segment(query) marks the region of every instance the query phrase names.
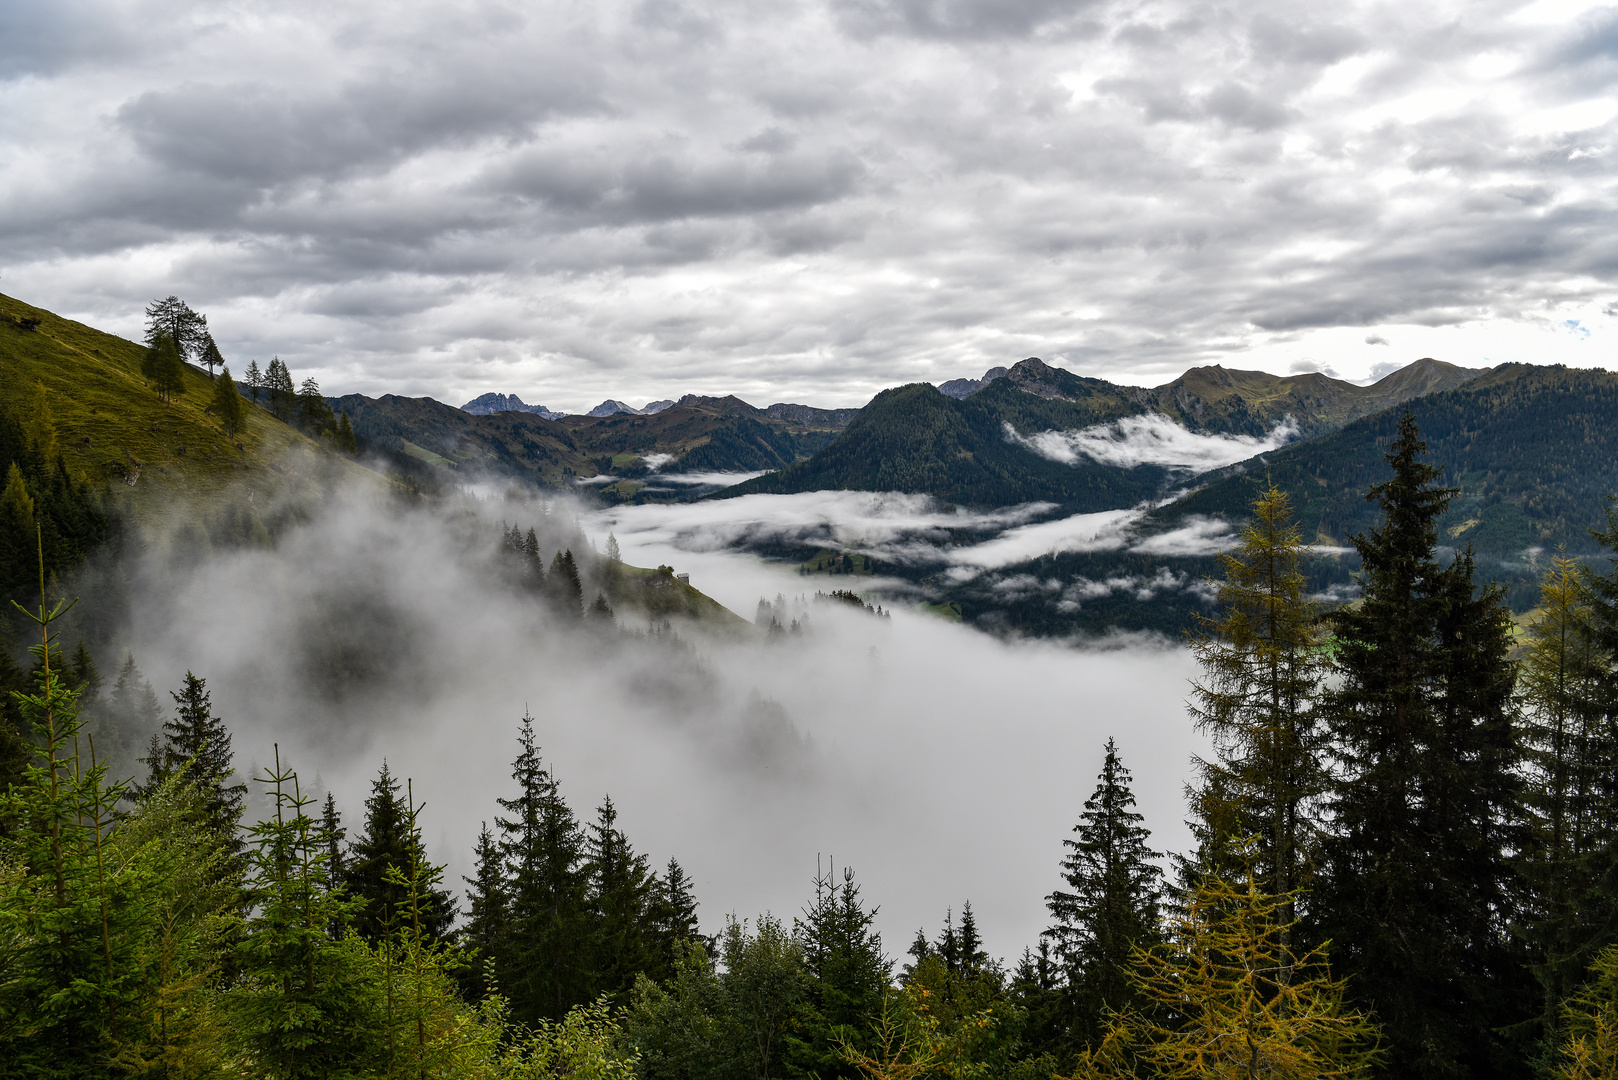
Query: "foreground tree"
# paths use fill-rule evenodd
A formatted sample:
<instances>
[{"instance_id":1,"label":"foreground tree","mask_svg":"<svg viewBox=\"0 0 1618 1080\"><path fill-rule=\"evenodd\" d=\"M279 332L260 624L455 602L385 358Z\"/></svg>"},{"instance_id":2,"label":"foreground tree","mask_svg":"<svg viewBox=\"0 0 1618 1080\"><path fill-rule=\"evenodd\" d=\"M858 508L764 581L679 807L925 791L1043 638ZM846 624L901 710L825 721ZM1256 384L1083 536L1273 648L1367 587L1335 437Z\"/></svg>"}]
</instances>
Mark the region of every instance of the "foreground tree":
<instances>
[{"instance_id":1,"label":"foreground tree","mask_svg":"<svg viewBox=\"0 0 1618 1080\"><path fill-rule=\"evenodd\" d=\"M1437 520L1455 492L1435 486L1440 469L1421 461L1426 448L1408 411L1387 457L1394 477L1369 491L1384 512L1382 526L1353 540L1363 562L1361 604L1334 612L1337 688L1325 698L1338 778L1328 796L1331 826L1311 915L1317 940L1331 940L1356 997L1373 1007L1385 1025L1390 1076L1479 1077L1521 1075L1522 1056L1499 1032L1532 1013L1524 954L1509 932L1521 906L1509 854L1521 844L1517 749L1511 718L1510 621L1497 589L1476 590L1469 553L1445 567L1436 560Z\"/></svg>"},{"instance_id":2,"label":"foreground tree","mask_svg":"<svg viewBox=\"0 0 1618 1080\"><path fill-rule=\"evenodd\" d=\"M1063 841L1068 850L1061 869L1069 891L1052 892L1046 902L1054 923L1045 936L1053 941L1066 980L1061 1023L1069 1047L1091 1045L1100 1037L1107 1013L1123 1009L1135 1001L1135 989L1128 972L1136 949L1152 946L1159 938L1158 917L1161 872L1141 815L1135 811L1130 772L1121 763L1114 740L1109 738L1097 785L1073 831L1078 838Z\"/></svg>"},{"instance_id":3,"label":"foreground tree","mask_svg":"<svg viewBox=\"0 0 1618 1080\"><path fill-rule=\"evenodd\" d=\"M1319 612L1305 595L1302 540L1287 495L1272 485L1252 504L1253 516L1237 549L1220 557L1226 574L1218 587L1219 618L1203 619L1191 645L1203 674L1194 686L1191 713L1199 729L1211 735L1217 758L1199 764L1202 782L1195 796L1201 846L1197 862L1224 873L1234 869L1224 851L1232 837L1258 837L1257 870L1264 890L1285 897L1302 885L1314 838L1308 806L1323 791L1325 774L1320 762L1321 742L1314 698L1320 679L1320 663L1314 637Z\"/></svg>"},{"instance_id":4,"label":"foreground tree","mask_svg":"<svg viewBox=\"0 0 1618 1080\"><path fill-rule=\"evenodd\" d=\"M1247 867L1235 882L1209 873L1196 885L1171 921L1169 942L1137 953L1131 976L1142 999L1156 1007L1152 1012L1130 1011L1113 1017L1102 1045L1082 1057L1075 1077L1150 1076L1167 1080L1256 1080L1263 1077L1291 1080L1349 1080L1371 1076L1382 1062L1376 1027L1368 1016L1346 1004L1345 980L1331 977L1323 948L1297 955L1284 944L1295 936L1285 921L1296 899L1263 892L1256 868L1258 846L1250 841L1236 848L1234 858Z\"/></svg>"},{"instance_id":5,"label":"foreground tree","mask_svg":"<svg viewBox=\"0 0 1618 1080\"><path fill-rule=\"evenodd\" d=\"M447 891L433 887L412 913L407 913L408 890L394 880L393 872L430 866L411 806L401 796L399 783L384 761L367 800L364 827L343 858L338 880L346 887L349 896L363 904L355 911L354 928L363 938L377 943L397 934L410 918L420 918L423 932L435 941L444 937L454 920L454 903Z\"/></svg>"}]
</instances>

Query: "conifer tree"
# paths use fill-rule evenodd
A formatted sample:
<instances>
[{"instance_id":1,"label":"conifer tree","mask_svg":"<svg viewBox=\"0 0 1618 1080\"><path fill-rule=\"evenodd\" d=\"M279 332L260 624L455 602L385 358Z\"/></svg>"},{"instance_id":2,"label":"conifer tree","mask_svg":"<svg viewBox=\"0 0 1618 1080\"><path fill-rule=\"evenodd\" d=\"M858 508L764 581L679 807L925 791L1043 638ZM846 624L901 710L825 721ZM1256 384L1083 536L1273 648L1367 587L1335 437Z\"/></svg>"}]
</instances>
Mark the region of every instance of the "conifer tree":
<instances>
[{"instance_id":1,"label":"conifer tree","mask_svg":"<svg viewBox=\"0 0 1618 1080\"><path fill-rule=\"evenodd\" d=\"M817 870L814 901L797 923L796 932L802 946L809 987L805 1024L812 1059L808 1067L818 1075L852 1074L836 1047L849 1044L864 1050L875 1049L869 1037L870 1022L879 1015L890 983L892 963L883 955L881 939L873 924L878 910L865 908L851 868L845 867L840 882L830 864L823 873Z\"/></svg>"},{"instance_id":2,"label":"conifer tree","mask_svg":"<svg viewBox=\"0 0 1618 1080\"><path fill-rule=\"evenodd\" d=\"M348 831L342 826L341 815L329 790L323 804L320 825L320 837L325 846L327 860L326 865L328 874L333 882L340 882L344 879L346 868L343 845Z\"/></svg>"},{"instance_id":3,"label":"conifer tree","mask_svg":"<svg viewBox=\"0 0 1618 1080\"><path fill-rule=\"evenodd\" d=\"M1535 969L1543 994L1543 1044L1553 1048L1562 1007L1598 951L1615 939L1614 911L1610 890L1618 831L1614 773L1618 768L1618 740L1605 720L1601 685L1606 668L1591 627L1591 610L1576 561L1555 556L1541 582L1540 615L1529 627L1519 683L1528 760L1526 798L1532 837L1520 859L1534 899L1524 928L1537 953Z\"/></svg>"},{"instance_id":4,"label":"conifer tree","mask_svg":"<svg viewBox=\"0 0 1618 1080\"><path fill-rule=\"evenodd\" d=\"M351 455L358 453L357 442L348 414L345 412L339 415L336 429L335 442L338 449Z\"/></svg>"},{"instance_id":5,"label":"conifer tree","mask_svg":"<svg viewBox=\"0 0 1618 1080\"><path fill-rule=\"evenodd\" d=\"M202 340L197 351L197 362L206 368L211 379L214 374L214 368L223 366L225 361L210 333L204 330L202 336Z\"/></svg>"},{"instance_id":6,"label":"conifer tree","mask_svg":"<svg viewBox=\"0 0 1618 1080\"><path fill-rule=\"evenodd\" d=\"M588 842L589 905L595 926L595 957L592 967L599 992L619 996L631 988L638 974L654 966L655 957L652 937L652 907L656 882L645 857L634 852L625 834L616 827L617 812L609 796L597 811L597 819L589 828Z\"/></svg>"},{"instance_id":7,"label":"conifer tree","mask_svg":"<svg viewBox=\"0 0 1618 1080\"><path fill-rule=\"evenodd\" d=\"M316 380L311 377L304 380L297 394L296 413L297 426L309 434L317 436L336 431L336 426L332 411L325 399Z\"/></svg>"},{"instance_id":8,"label":"conifer tree","mask_svg":"<svg viewBox=\"0 0 1618 1080\"><path fill-rule=\"evenodd\" d=\"M136 666L132 653L128 653L110 693L107 709L108 725L115 731L121 746L133 747L158 736L162 724L161 709L155 691ZM160 748L156 753L160 757Z\"/></svg>"},{"instance_id":9,"label":"conifer tree","mask_svg":"<svg viewBox=\"0 0 1618 1080\"><path fill-rule=\"evenodd\" d=\"M563 615L569 617L581 617L584 609L582 587L577 567L571 550L562 550L554 557L547 578L554 604Z\"/></svg>"},{"instance_id":10,"label":"conifer tree","mask_svg":"<svg viewBox=\"0 0 1618 1080\"><path fill-rule=\"evenodd\" d=\"M679 862L671 857L663 874L654 884L656 893L652 909L652 932L656 957L649 973L661 981L673 976L676 961L689 943L699 943L711 954L717 945L713 937L702 935L696 913L698 905L689 877Z\"/></svg>"},{"instance_id":11,"label":"conifer tree","mask_svg":"<svg viewBox=\"0 0 1618 1080\"><path fill-rule=\"evenodd\" d=\"M155 790L163 780L180 766L189 762L189 778L203 794L212 824L235 852L241 848L237 827L243 809L246 785L229 783L234 774L231 737L221 718L212 715L211 695L206 691L206 682L188 670L180 691L170 693L176 707L174 718L163 723L161 746L154 740L155 756L147 760L149 775L141 794Z\"/></svg>"},{"instance_id":12,"label":"conifer tree","mask_svg":"<svg viewBox=\"0 0 1618 1080\"><path fill-rule=\"evenodd\" d=\"M212 397L211 408L213 414L224 428L227 435L234 436L241 425L245 411L241 396L231 376L228 366L224 366L215 384Z\"/></svg>"},{"instance_id":13,"label":"conifer tree","mask_svg":"<svg viewBox=\"0 0 1618 1080\"><path fill-rule=\"evenodd\" d=\"M1324 788L1318 717L1313 704L1320 671L1313 639L1318 613L1305 594L1301 539L1287 495L1272 485L1253 504L1253 520L1242 530L1240 547L1221 556L1225 574L1218 586L1219 618L1204 618L1191 643L1203 675L1194 686L1191 713L1200 730L1211 734L1217 759L1198 763L1203 783L1194 801L1204 846L1198 860L1203 869L1232 870L1221 858L1221 849L1233 838L1259 837L1259 873L1265 890L1285 897L1302 884L1313 832L1308 806Z\"/></svg>"},{"instance_id":14,"label":"conifer tree","mask_svg":"<svg viewBox=\"0 0 1618 1080\"><path fill-rule=\"evenodd\" d=\"M1533 1013L1523 956L1507 930L1521 906L1508 854L1521 843L1517 744L1510 717L1513 671L1508 659L1509 621L1496 589L1476 590L1469 553L1445 567L1436 560L1437 521L1454 492L1435 485L1440 469L1421 461L1426 448L1408 411L1387 457L1394 476L1369 491L1384 511L1380 527L1353 540L1362 560L1363 603L1331 615L1336 637L1335 689L1324 700L1336 761L1336 780L1329 794L1330 834L1324 842L1320 882L1310 904L1316 940L1330 940L1355 995L1384 1022L1392 1075L1476 1077L1519 1075L1523 1064L1497 1031Z\"/></svg>"},{"instance_id":15,"label":"conifer tree","mask_svg":"<svg viewBox=\"0 0 1618 1080\"><path fill-rule=\"evenodd\" d=\"M163 333L145 351L141 364L141 373L162 400L167 402L184 393L184 365L182 355L172 338Z\"/></svg>"},{"instance_id":16,"label":"conifer tree","mask_svg":"<svg viewBox=\"0 0 1618 1080\"><path fill-rule=\"evenodd\" d=\"M389 870L428 865L421 837L414 827L409 805L400 796L400 785L384 760L367 799L364 827L349 847L340 879L350 896L364 903L356 912L353 925L358 933L371 942L381 941L396 933L403 923L402 906L406 900L402 887L390 880ZM454 919L454 902L446 891L433 891L424 908L425 932L437 939L447 933Z\"/></svg>"},{"instance_id":17,"label":"conifer tree","mask_svg":"<svg viewBox=\"0 0 1618 1080\"><path fill-rule=\"evenodd\" d=\"M262 391L265 385L264 376L256 361L251 359L244 378L244 380L255 404L259 402Z\"/></svg>"},{"instance_id":18,"label":"conifer tree","mask_svg":"<svg viewBox=\"0 0 1618 1080\"><path fill-rule=\"evenodd\" d=\"M174 346L181 360L198 355L211 340L208 330L206 317L196 312L185 302L172 295L162 300L153 301L146 309L145 343L154 347L164 337Z\"/></svg>"},{"instance_id":19,"label":"conifer tree","mask_svg":"<svg viewBox=\"0 0 1618 1080\"><path fill-rule=\"evenodd\" d=\"M525 713L519 736L520 752L512 767L518 790L516 798L496 800L511 817L496 818L507 875L512 946L496 976L502 992L509 996L515 1016L524 1022L561 1017L571 1006L589 999L590 924L588 917L584 834L540 756L533 732L533 718Z\"/></svg>"},{"instance_id":20,"label":"conifer tree","mask_svg":"<svg viewBox=\"0 0 1618 1080\"><path fill-rule=\"evenodd\" d=\"M1063 841L1068 851L1061 868L1069 890L1052 892L1046 901L1054 923L1045 935L1052 940L1065 976L1064 1027L1073 1046L1091 1043L1099 1036L1106 1011L1123 1009L1135 999L1127 971L1135 948L1151 947L1158 939L1158 914L1161 874L1141 815L1135 811L1130 773L1118 757L1115 741L1109 737L1097 785L1073 831L1078 838Z\"/></svg>"},{"instance_id":21,"label":"conifer tree","mask_svg":"<svg viewBox=\"0 0 1618 1080\"><path fill-rule=\"evenodd\" d=\"M289 423L293 420L297 403L297 396L292 377L286 366L277 356L272 358L265 375L265 386L268 408L277 418Z\"/></svg>"},{"instance_id":22,"label":"conifer tree","mask_svg":"<svg viewBox=\"0 0 1618 1080\"><path fill-rule=\"evenodd\" d=\"M506 952L510 949L512 929L509 920L509 899L504 860L498 842L484 821L474 851L474 877L462 879L467 887L468 918L463 932L464 943L475 952L474 969L469 980L480 997L486 995L492 987L484 975L486 971L510 970Z\"/></svg>"}]
</instances>

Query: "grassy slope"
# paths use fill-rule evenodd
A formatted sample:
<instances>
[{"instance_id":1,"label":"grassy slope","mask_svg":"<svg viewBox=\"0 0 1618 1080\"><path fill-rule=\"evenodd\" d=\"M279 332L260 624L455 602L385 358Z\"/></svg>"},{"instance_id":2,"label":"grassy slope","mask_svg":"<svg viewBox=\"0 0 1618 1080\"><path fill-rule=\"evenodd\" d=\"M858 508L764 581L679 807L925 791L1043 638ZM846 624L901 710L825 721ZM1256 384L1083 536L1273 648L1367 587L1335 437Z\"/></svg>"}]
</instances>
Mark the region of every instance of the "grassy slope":
<instances>
[{"instance_id":1,"label":"grassy slope","mask_svg":"<svg viewBox=\"0 0 1618 1080\"><path fill-rule=\"evenodd\" d=\"M1429 446L1429 460L1446 468L1443 481L1462 490L1443 522L1446 543L1472 543L1480 552L1509 554L1533 545L1566 546L1571 551L1593 550L1586 528L1602 523L1602 497L1618 488L1618 374L1602 371L1505 364L1461 386L1408 401ZM1383 457L1403 410L1401 405L1359 420L1322 438L1286 447L1244 467L1214 475L1206 487L1159 512L1165 520L1192 513L1244 518L1259 483L1268 476L1292 496L1300 522L1322 540L1338 542L1373 525L1378 511L1363 499L1368 487L1387 478Z\"/></svg>"},{"instance_id":2,"label":"grassy slope","mask_svg":"<svg viewBox=\"0 0 1618 1080\"><path fill-rule=\"evenodd\" d=\"M38 318L38 328L29 332L10 322L0 323L0 398L25 421L36 414L40 386L56 429L58 447L71 474L106 485L115 508L129 512L139 522L150 522L185 502L186 496L217 497L237 484L270 495L292 494L303 483L349 477L382 483L382 477L323 449L302 434L259 409L249 407L243 431L228 439L207 410L214 385L201 370L187 369L184 392L171 405L161 402L139 374L143 346L2 296L0 306L7 315Z\"/></svg>"}]
</instances>

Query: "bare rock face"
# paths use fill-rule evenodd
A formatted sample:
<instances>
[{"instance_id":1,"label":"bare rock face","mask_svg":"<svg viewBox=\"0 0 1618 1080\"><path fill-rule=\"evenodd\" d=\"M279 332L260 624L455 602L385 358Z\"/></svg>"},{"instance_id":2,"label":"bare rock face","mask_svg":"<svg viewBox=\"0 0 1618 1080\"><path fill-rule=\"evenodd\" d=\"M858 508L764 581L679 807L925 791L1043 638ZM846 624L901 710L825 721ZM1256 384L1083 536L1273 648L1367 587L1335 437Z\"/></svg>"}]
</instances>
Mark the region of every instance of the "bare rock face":
<instances>
[{"instance_id":1,"label":"bare rock face","mask_svg":"<svg viewBox=\"0 0 1618 1080\"><path fill-rule=\"evenodd\" d=\"M487 393L462 406L460 410L476 415L489 415L501 412L524 412L539 415L547 419L558 419L565 415L550 410L543 406L525 404L518 396L495 393Z\"/></svg>"},{"instance_id":2,"label":"bare rock face","mask_svg":"<svg viewBox=\"0 0 1618 1080\"><path fill-rule=\"evenodd\" d=\"M989 369L980 379L954 379L939 385L938 390L947 396L960 400L971 396L997 379L1004 377L1008 374L1008 369L1002 366Z\"/></svg>"}]
</instances>

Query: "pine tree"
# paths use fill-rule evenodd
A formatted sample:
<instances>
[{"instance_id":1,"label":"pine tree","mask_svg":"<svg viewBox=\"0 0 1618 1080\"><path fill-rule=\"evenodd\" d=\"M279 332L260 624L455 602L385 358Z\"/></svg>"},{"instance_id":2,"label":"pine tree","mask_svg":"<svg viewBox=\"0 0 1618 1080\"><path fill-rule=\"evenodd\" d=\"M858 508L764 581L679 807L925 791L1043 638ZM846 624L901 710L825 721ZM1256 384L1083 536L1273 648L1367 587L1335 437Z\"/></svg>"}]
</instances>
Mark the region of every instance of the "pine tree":
<instances>
[{"instance_id":1,"label":"pine tree","mask_svg":"<svg viewBox=\"0 0 1618 1080\"><path fill-rule=\"evenodd\" d=\"M509 889L512 948L496 977L503 993L509 996L515 1016L524 1022L561 1017L571 1006L587 1000L591 943L586 897L585 836L542 760L533 734L533 718L525 713L519 737L520 752L512 767L519 794L513 799L497 799L501 808L513 816L496 818Z\"/></svg>"},{"instance_id":2,"label":"pine tree","mask_svg":"<svg viewBox=\"0 0 1618 1080\"><path fill-rule=\"evenodd\" d=\"M1386 1024L1391 1075L1472 1077L1520 1075L1522 1063L1496 1032L1532 1014L1523 956L1507 930L1520 906L1508 853L1520 844L1516 741L1509 716L1514 673L1508 659L1510 623L1497 590L1476 591L1470 554L1443 568L1436 559L1437 521L1454 492L1435 485L1440 469L1421 461L1426 448L1408 411L1387 457L1394 476L1369 491L1383 509L1383 525L1353 540L1362 560L1362 604L1333 613L1336 688L1324 701L1337 762L1319 885L1310 904L1317 940L1331 940L1355 992Z\"/></svg>"},{"instance_id":3,"label":"pine tree","mask_svg":"<svg viewBox=\"0 0 1618 1080\"><path fill-rule=\"evenodd\" d=\"M652 909L656 879L649 869L646 856L635 854L625 834L616 828L617 812L610 798L605 798L590 829L588 841L589 908L595 924L595 956L592 968L599 992L620 997L633 986L636 976L654 966L655 958L652 931Z\"/></svg>"},{"instance_id":4,"label":"pine tree","mask_svg":"<svg viewBox=\"0 0 1618 1080\"><path fill-rule=\"evenodd\" d=\"M241 426L245 410L241 396L231 376L228 366L223 366L220 377L216 380L212 397L211 410L229 436L233 437Z\"/></svg>"},{"instance_id":5,"label":"pine tree","mask_svg":"<svg viewBox=\"0 0 1618 1080\"><path fill-rule=\"evenodd\" d=\"M1200 730L1212 735L1217 760L1198 763L1203 788L1195 801L1204 848L1198 860L1203 869L1231 870L1220 851L1232 839L1258 836L1260 880L1267 891L1285 897L1302 884L1314 830L1307 806L1324 788L1318 719L1313 700L1319 681L1319 664L1313 638L1318 613L1305 594L1301 539L1287 495L1273 485L1253 503L1254 519L1243 529L1241 547L1220 557L1226 574L1218 586L1219 619L1204 618L1191 643L1203 676L1194 686L1191 713Z\"/></svg>"},{"instance_id":6,"label":"pine tree","mask_svg":"<svg viewBox=\"0 0 1618 1080\"><path fill-rule=\"evenodd\" d=\"M428 865L419 833L413 829L409 806L400 796L400 786L384 760L367 801L364 828L350 846L340 880L350 896L364 902L354 918L355 931L371 942L381 941L396 933L403 924L402 906L406 898L401 887L389 880L389 870ZM453 900L446 891L434 891L425 909L426 933L438 939L448 932L454 917Z\"/></svg>"},{"instance_id":7,"label":"pine tree","mask_svg":"<svg viewBox=\"0 0 1618 1080\"><path fill-rule=\"evenodd\" d=\"M1109 738L1097 786L1073 830L1078 838L1063 841L1068 851L1061 868L1069 891L1055 891L1046 898L1054 925L1045 933L1052 941L1066 977L1063 1025L1073 1046L1092 1043L1098 1038L1106 1011L1122 1009L1135 999L1127 971L1135 948L1150 947L1158 938L1158 912L1161 874L1141 815L1136 811L1129 770L1121 764L1114 740Z\"/></svg>"}]
</instances>

